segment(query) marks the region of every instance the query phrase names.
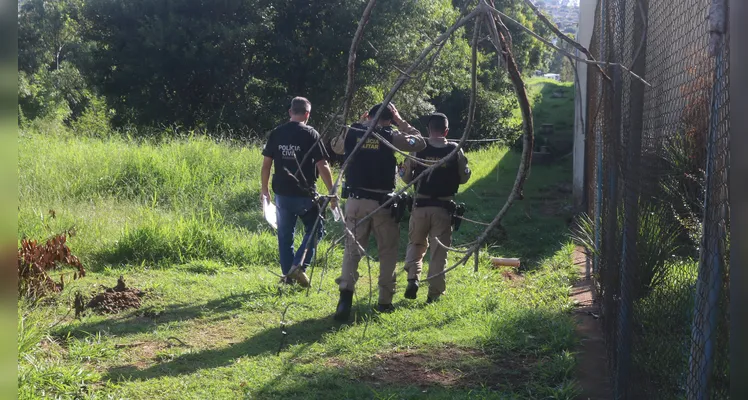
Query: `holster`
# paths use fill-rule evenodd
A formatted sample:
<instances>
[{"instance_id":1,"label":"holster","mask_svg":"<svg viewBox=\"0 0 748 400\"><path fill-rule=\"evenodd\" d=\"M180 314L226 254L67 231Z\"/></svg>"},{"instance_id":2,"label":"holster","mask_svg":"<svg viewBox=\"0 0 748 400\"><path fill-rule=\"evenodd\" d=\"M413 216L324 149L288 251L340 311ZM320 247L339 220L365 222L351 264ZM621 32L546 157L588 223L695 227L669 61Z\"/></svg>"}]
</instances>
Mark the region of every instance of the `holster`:
<instances>
[{"instance_id":1,"label":"holster","mask_svg":"<svg viewBox=\"0 0 748 400\"><path fill-rule=\"evenodd\" d=\"M451 203L454 205L452 213L452 219L453 231L458 231L460 227L462 221L462 217L465 212L465 203L455 203L453 200Z\"/></svg>"},{"instance_id":2,"label":"holster","mask_svg":"<svg viewBox=\"0 0 748 400\"><path fill-rule=\"evenodd\" d=\"M447 211L452 218L451 222L454 231L458 231L462 220L460 217L464 216L465 208L465 203L458 203L451 201L440 200L436 198L419 198L415 200L415 207L441 207L447 210Z\"/></svg>"},{"instance_id":3,"label":"holster","mask_svg":"<svg viewBox=\"0 0 748 400\"><path fill-rule=\"evenodd\" d=\"M395 196L396 198L389 206L392 216L396 223L400 222L404 219L409 202L412 206L412 197L406 193L403 193L399 195L395 195L395 193L390 193L384 197L380 204L384 204L384 202L388 201Z\"/></svg>"}]
</instances>

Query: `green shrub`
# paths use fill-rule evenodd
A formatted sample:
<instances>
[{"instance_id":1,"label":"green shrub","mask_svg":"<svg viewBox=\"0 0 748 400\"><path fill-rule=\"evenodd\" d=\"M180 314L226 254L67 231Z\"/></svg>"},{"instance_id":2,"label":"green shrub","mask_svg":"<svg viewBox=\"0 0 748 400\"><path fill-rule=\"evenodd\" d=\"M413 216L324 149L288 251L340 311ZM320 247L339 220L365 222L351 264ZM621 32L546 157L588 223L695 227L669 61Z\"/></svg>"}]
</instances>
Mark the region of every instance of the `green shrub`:
<instances>
[{"instance_id":1,"label":"green shrub","mask_svg":"<svg viewBox=\"0 0 748 400\"><path fill-rule=\"evenodd\" d=\"M635 241L636 245L637 261L636 265L629 265L627 270L634 275L634 283L632 289L635 298L641 298L646 296L655 288L663 284L664 280L668 273L668 269L681 245L678 238L682 228L672 219L668 209L661 205L651 204L640 202L637 218L638 229ZM598 249L595 245L595 223L587 214L583 214L577 218L576 226L572 233L572 239L579 245L585 248L590 255L597 255L604 263L608 256L604 251L605 245ZM616 231L614 250L620 251L623 240L623 232L625 221L623 207L619 206L616 226L606 228ZM614 265L606 265L601 268L607 269L618 268L618 262ZM614 257L617 261L622 256L618 252Z\"/></svg>"}]
</instances>

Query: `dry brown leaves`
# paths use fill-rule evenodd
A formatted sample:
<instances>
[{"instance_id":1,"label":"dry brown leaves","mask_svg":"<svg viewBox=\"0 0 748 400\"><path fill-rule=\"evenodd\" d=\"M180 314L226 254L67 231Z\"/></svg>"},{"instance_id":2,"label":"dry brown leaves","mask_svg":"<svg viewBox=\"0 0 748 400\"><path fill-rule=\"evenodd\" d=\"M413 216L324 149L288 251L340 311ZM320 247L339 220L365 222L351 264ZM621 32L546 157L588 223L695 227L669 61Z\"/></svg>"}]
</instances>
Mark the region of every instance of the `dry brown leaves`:
<instances>
[{"instance_id":1,"label":"dry brown leaves","mask_svg":"<svg viewBox=\"0 0 748 400\"><path fill-rule=\"evenodd\" d=\"M18 253L18 278L20 295L32 298L38 298L51 292L55 293L60 291L64 288L65 280L65 274L60 274L59 283L52 279L50 272L55 271L64 266L70 266L77 269L72 276L73 280L84 277L85 270L78 257L74 256L67 244L67 238L74 236L75 232L72 228L64 232L54 235L41 244L33 239L23 238ZM51 209L49 214L54 215Z\"/></svg>"}]
</instances>

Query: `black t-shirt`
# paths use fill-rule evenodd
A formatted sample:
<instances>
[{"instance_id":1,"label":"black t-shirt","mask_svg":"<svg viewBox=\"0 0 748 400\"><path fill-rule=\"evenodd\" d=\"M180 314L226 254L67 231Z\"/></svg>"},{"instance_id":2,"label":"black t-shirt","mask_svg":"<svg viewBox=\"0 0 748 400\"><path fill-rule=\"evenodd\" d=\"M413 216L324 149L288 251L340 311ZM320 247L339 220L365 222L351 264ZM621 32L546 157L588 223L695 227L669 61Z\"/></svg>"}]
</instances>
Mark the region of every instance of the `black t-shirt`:
<instances>
[{"instance_id":1,"label":"black t-shirt","mask_svg":"<svg viewBox=\"0 0 748 400\"><path fill-rule=\"evenodd\" d=\"M272 180L272 188L274 193L285 196L312 197L316 191L316 180L318 176L315 164L319 161L328 159L329 157L321 141L318 141L320 134L310 126L297 122L291 121L277 127L272 131L262 152L263 156L270 157L274 159L274 172ZM301 167L301 173L299 173L299 165L307 154L310 153Z\"/></svg>"}]
</instances>

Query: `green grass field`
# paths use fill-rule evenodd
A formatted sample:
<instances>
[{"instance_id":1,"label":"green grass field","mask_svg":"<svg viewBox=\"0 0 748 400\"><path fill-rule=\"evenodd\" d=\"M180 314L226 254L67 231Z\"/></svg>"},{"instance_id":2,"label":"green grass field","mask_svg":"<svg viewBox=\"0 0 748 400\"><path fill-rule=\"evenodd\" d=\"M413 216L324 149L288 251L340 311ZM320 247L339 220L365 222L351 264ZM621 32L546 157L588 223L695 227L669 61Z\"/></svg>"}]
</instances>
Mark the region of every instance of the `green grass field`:
<instances>
[{"instance_id":1,"label":"green grass field","mask_svg":"<svg viewBox=\"0 0 748 400\"><path fill-rule=\"evenodd\" d=\"M575 338L570 286L577 273L571 257L573 248L566 235L570 201L571 159L533 169L525 189L525 200L516 203L481 255L479 272L473 273L471 263L448 274L444 301L426 306L424 289L416 301L403 299L405 276L401 263L407 241L407 223L401 224L401 258L394 314L375 315L368 304L371 284L376 298L377 263L371 263L372 284L366 262L361 262L354 321L342 325L331 320L338 294L334 280L339 272L342 249L328 249L341 230L331 219L311 276L313 289L278 288L277 246L274 234L262 218L259 202L260 149L198 137L156 142L138 142L115 136L105 139L21 132L19 140L19 235L41 239L75 226L76 235L68 242L90 273L84 278L67 284L63 292L34 304L19 302L19 398L165 398L174 399L297 398L301 399L398 398L573 398L578 391L573 374ZM514 181L519 158L516 153L493 147L468 153L474 177L461 188L460 200L467 203L467 218L488 222L503 204ZM121 274L129 285L148 291L140 309L107 316L88 314L76 320L70 311L75 292L88 296L114 284ZM521 276L491 268L488 256L522 257L524 266ZM484 227L464 222L454 241L458 245L474 238Z\"/></svg>"}]
</instances>

